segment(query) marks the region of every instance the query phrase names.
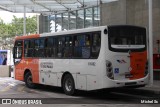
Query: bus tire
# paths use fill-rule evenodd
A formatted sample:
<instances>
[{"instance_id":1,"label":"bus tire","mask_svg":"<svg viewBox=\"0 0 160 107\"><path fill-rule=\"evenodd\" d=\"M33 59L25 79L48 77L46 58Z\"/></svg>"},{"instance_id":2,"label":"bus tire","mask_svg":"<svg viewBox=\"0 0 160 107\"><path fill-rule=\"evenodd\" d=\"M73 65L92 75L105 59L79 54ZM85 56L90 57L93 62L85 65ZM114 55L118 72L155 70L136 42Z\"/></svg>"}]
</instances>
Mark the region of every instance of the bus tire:
<instances>
[{"instance_id":1,"label":"bus tire","mask_svg":"<svg viewBox=\"0 0 160 107\"><path fill-rule=\"evenodd\" d=\"M29 88L35 88L35 85L32 80L32 74L29 72L25 74L25 85Z\"/></svg>"},{"instance_id":2,"label":"bus tire","mask_svg":"<svg viewBox=\"0 0 160 107\"><path fill-rule=\"evenodd\" d=\"M64 77L62 85L64 91L66 95L73 95L75 92L75 85L73 77L69 74L66 74Z\"/></svg>"}]
</instances>

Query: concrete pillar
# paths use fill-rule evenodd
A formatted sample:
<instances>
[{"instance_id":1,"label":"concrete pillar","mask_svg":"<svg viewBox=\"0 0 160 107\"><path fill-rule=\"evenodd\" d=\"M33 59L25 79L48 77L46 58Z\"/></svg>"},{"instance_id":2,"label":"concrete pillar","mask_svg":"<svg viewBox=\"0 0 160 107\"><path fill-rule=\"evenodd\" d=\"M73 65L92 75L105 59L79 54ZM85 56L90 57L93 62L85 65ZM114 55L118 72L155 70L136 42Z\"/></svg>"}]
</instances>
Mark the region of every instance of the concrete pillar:
<instances>
[{"instance_id":1,"label":"concrete pillar","mask_svg":"<svg viewBox=\"0 0 160 107\"><path fill-rule=\"evenodd\" d=\"M145 0L126 0L126 19L127 19L126 23L130 25L134 25L146 27L148 26L148 2Z\"/></svg>"},{"instance_id":2,"label":"concrete pillar","mask_svg":"<svg viewBox=\"0 0 160 107\"><path fill-rule=\"evenodd\" d=\"M102 4L100 6L101 14L100 12L101 16L101 26L106 25L113 25L122 24L126 24L126 0L121 0L112 2L108 3Z\"/></svg>"}]
</instances>

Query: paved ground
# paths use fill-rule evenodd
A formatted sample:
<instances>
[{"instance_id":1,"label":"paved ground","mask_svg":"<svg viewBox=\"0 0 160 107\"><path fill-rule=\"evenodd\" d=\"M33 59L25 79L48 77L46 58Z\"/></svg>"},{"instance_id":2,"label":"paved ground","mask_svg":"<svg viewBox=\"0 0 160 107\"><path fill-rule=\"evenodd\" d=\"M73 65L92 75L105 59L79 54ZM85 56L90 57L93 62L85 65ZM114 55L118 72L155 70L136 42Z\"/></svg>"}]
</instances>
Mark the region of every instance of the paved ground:
<instances>
[{"instance_id":1,"label":"paved ground","mask_svg":"<svg viewBox=\"0 0 160 107\"><path fill-rule=\"evenodd\" d=\"M146 90L147 90L154 93L160 94L160 80L155 80L154 79L153 84L152 86L147 86L139 89Z\"/></svg>"},{"instance_id":2,"label":"paved ground","mask_svg":"<svg viewBox=\"0 0 160 107\"><path fill-rule=\"evenodd\" d=\"M37 100L41 98L45 98L40 100L43 100L41 101L48 104L44 104L39 106L40 105L23 105L23 107L50 107L51 105L49 103L55 104L52 106L59 107L108 107L134 107L136 103L136 107L141 107L143 106L148 107L152 106L156 107L160 106L156 104L149 105L151 104L140 104L141 100L158 100L159 103L160 101L160 81L154 81L154 83L152 87L148 86L144 88L135 89L129 88L117 88L110 90L103 90L96 92L92 92L78 91L77 95L75 96L68 96L64 94L61 88L52 87L48 86L41 85L36 88L38 89L31 89L27 88L23 82L15 80L12 78L0 78L0 98L6 99L11 98L18 100L15 98L19 98L22 100L26 100L26 98L34 98ZM11 107L9 106L15 107L19 107L22 105L0 105L0 107Z\"/></svg>"}]
</instances>

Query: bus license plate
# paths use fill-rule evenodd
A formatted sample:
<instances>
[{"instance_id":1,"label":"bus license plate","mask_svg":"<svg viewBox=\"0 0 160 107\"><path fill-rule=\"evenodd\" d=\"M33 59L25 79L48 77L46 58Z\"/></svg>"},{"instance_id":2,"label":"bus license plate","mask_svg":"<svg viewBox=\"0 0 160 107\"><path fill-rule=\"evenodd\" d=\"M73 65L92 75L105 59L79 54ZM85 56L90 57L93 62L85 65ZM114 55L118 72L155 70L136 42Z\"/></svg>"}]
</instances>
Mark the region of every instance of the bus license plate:
<instances>
[{"instance_id":1,"label":"bus license plate","mask_svg":"<svg viewBox=\"0 0 160 107\"><path fill-rule=\"evenodd\" d=\"M134 76L131 74L125 74L125 78L132 78Z\"/></svg>"}]
</instances>

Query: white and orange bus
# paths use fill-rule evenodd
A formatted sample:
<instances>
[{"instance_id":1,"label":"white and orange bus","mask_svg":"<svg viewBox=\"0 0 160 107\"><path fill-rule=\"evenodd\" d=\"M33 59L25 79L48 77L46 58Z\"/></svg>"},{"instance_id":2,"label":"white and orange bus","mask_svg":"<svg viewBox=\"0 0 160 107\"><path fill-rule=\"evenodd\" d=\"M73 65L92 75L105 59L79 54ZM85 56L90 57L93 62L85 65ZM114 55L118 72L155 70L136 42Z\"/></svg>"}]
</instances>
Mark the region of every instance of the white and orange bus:
<instances>
[{"instance_id":1,"label":"white and orange bus","mask_svg":"<svg viewBox=\"0 0 160 107\"><path fill-rule=\"evenodd\" d=\"M147 52L147 42L146 29L142 27L127 25L118 25L116 26L105 26L89 28L76 30L57 32L56 33L38 34L26 36L22 36L16 37L14 47L14 53L15 75L15 79L20 80L25 82L26 86L30 88L34 88L38 84L42 84L54 86L62 87L64 91L68 96L74 94L75 90L95 90L115 87L132 86L145 86L148 82Z\"/></svg>"}]
</instances>

